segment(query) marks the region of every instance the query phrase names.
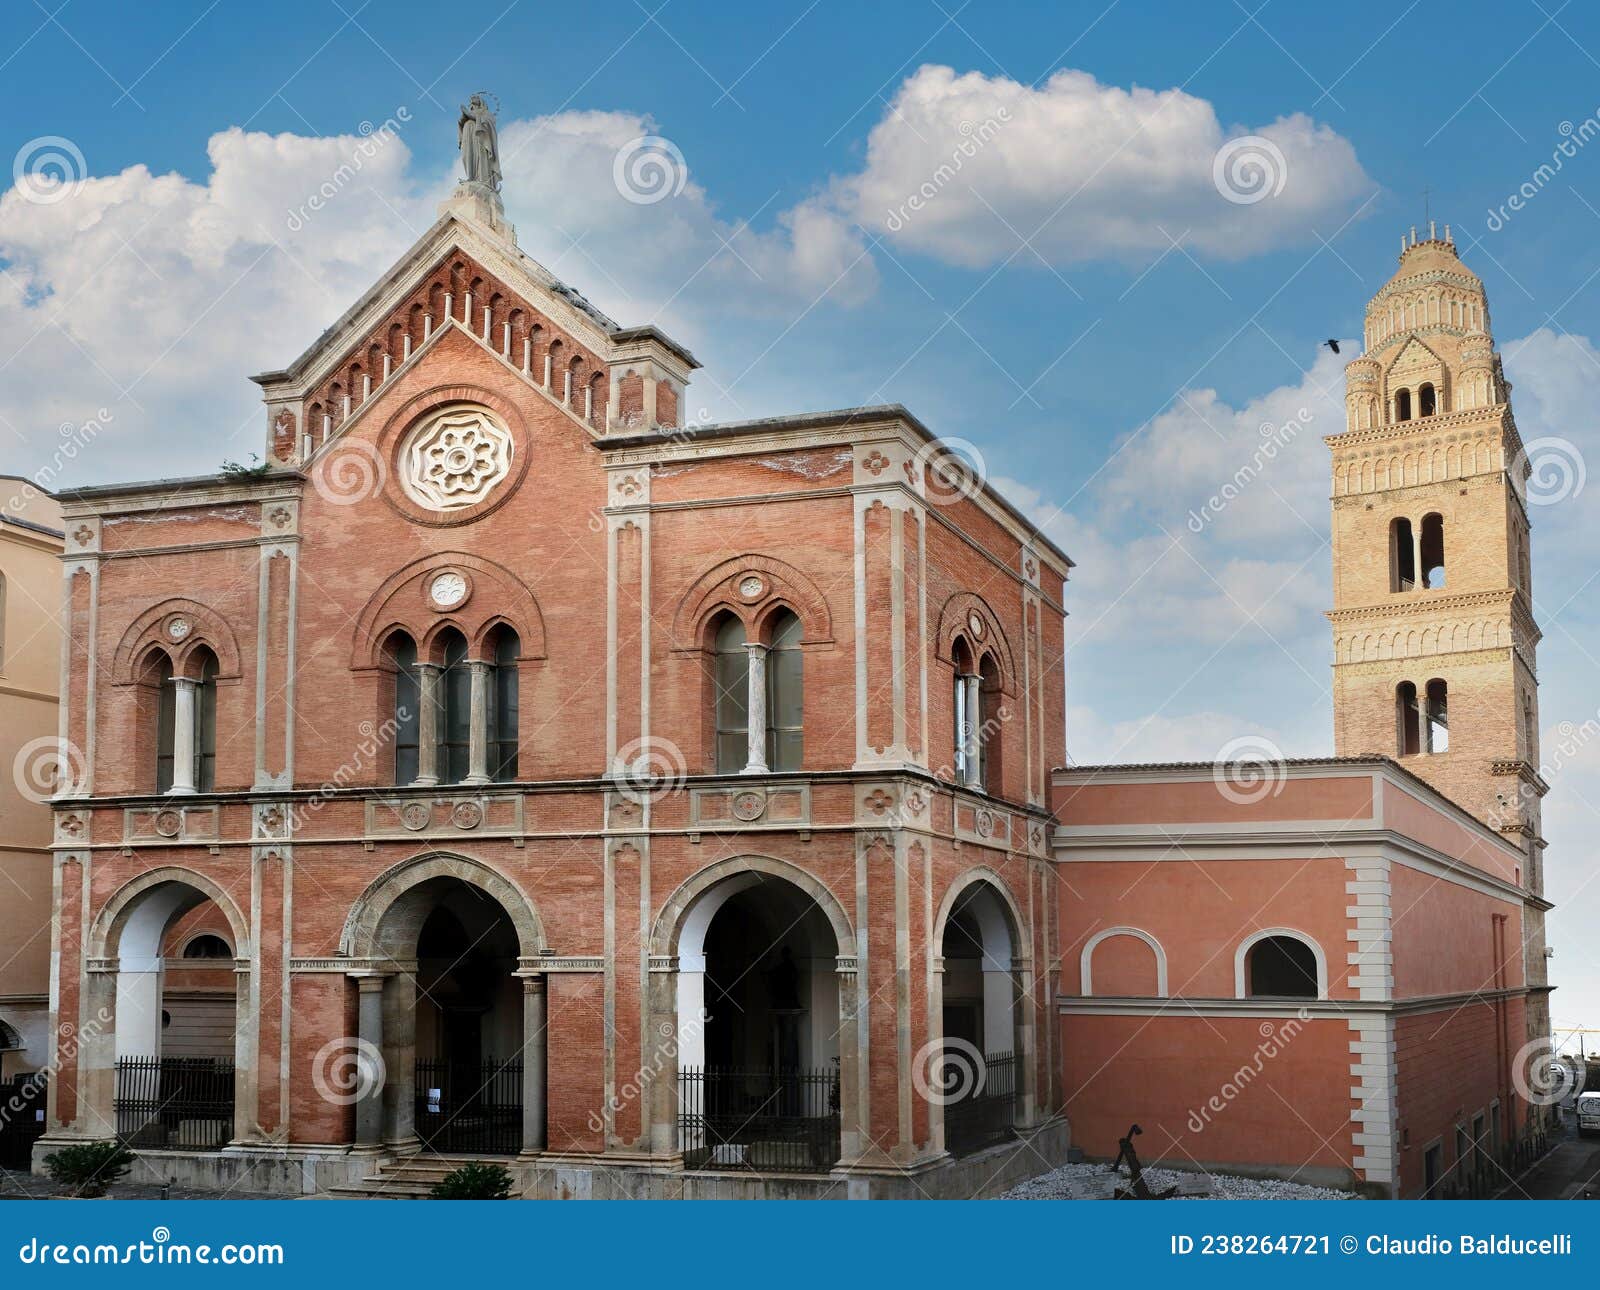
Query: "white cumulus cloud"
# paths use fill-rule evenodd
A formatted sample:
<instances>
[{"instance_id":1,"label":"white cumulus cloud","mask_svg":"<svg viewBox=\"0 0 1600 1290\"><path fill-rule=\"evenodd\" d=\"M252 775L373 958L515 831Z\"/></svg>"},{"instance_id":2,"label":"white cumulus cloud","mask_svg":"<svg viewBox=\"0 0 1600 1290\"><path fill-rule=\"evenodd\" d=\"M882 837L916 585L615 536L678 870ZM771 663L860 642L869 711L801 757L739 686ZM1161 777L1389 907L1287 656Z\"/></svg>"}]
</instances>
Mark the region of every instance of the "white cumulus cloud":
<instances>
[{"instance_id":1,"label":"white cumulus cloud","mask_svg":"<svg viewBox=\"0 0 1600 1290\"><path fill-rule=\"evenodd\" d=\"M1054 265L1102 259L1140 260L1169 249L1173 240L1218 258L1232 259L1310 240L1315 222L1341 220L1372 185L1346 138L1298 113L1252 129L1224 127L1211 103L1179 90L1103 85L1087 72L1063 69L1036 88L1002 77L926 64L906 80L869 136L865 168L835 184L835 198L857 221L902 246L963 266L987 266L1017 255L1025 264L1036 255ZM1264 159L1264 173L1245 163L1226 171L1220 188L1213 166L1223 144L1244 135L1267 141L1251 154Z\"/></svg>"}]
</instances>

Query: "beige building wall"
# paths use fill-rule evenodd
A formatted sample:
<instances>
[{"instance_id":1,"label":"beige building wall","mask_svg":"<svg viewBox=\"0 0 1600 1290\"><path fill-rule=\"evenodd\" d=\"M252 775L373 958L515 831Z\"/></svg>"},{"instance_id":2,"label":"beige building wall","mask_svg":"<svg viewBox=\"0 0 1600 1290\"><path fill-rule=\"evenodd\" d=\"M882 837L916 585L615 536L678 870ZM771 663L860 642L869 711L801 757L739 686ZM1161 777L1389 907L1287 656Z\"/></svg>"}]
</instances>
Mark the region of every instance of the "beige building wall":
<instances>
[{"instance_id":1,"label":"beige building wall","mask_svg":"<svg viewBox=\"0 0 1600 1290\"><path fill-rule=\"evenodd\" d=\"M53 788L57 760L58 706L61 661L60 634L62 523L59 504L25 479L0 476L0 639L0 1026L0 1050L0 1073L7 1077L39 1068L48 1062L52 884L51 813L46 801Z\"/></svg>"}]
</instances>

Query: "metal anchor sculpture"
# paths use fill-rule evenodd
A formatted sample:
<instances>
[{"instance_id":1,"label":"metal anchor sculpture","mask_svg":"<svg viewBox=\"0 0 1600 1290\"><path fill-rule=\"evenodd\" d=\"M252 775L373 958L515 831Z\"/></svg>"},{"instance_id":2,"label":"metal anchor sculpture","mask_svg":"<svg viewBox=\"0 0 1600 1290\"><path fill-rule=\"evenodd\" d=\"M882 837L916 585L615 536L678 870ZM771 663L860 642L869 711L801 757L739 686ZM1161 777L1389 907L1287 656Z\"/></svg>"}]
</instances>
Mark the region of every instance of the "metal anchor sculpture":
<instances>
[{"instance_id":1,"label":"metal anchor sculpture","mask_svg":"<svg viewBox=\"0 0 1600 1290\"><path fill-rule=\"evenodd\" d=\"M1141 1165L1132 1140L1143 1132L1141 1127L1135 1122L1125 1136L1119 1139L1119 1153L1113 1165L1114 1172L1119 1171L1125 1160L1129 1168L1130 1182L1128 1187L1117 1186L1112 1197L1117 1200L1164 1200L1170 1198L1178 1192L1177 1185L1158 1192L1153 1192L1143 1178Z\"/></svg>"}]
</instances>

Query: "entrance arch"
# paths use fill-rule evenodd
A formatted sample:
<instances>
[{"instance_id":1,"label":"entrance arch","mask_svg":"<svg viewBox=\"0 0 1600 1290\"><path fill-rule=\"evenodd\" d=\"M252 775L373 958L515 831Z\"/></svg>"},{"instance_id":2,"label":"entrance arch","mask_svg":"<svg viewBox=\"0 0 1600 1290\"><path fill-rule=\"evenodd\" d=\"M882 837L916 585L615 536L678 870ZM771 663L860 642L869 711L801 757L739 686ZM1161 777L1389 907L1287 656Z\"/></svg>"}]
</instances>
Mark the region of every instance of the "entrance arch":
<instances>
[{"instance_id":1,"label":"entrance arch","mask_svg":"<svg viewBox=\"0 0 1600 1290\"><path fill-rule=\"evenodd\" d=\"M858 1153L855 939L845 913L826 886L796 866L768 857L746 855L701 870L674 893L657 920L651 944L656 962L676 967L653 978L652 1021L655 1032L674 1037L676 1080L658 1079L652 1099L652 1144L659 1150L682 1150L688 1167L817 1172Z\"/></svg>"},{"instance_id":2,"label":"entrance arch","mask_svg":"<svg viewBox=\"0 0 1600 1290\"><path fill-rule=\"evenodd\" d=\"M982 867L968 871L951 885L935 920L935 943L939 957L932 1008L942 1040L930 1053L929 1103L935 1145L959 1156L1007 1138L1013 1127L1031 1125L1034 1117L1034 1025L1031 1007L1031 970L1020 912L997 873Z\"/></svg>"},{"instance_id":3,"label":"entrance arch","mask_svg":"<svg viewBox=\"0 0 1600 1290\"><path fill-rule=\"evenodd\" d=\"M358 993L358 1055L368 1070L383 1072L357 1089L356 1140L359 1147L426 1145L436 1151L493 1155L542 1150L545 1144L546 977L534 965L545 946L544 928L532 904L508 878L481 862L459 855L429 853L391 868L371 884L350 911L340 948L360 965L349 972Z\"/></svg>"},{"instance_id":4,"label":"entrance arch","mask_svg":"<svg viewBox=\"0 0 1600 1290\"><path fill-rule=\"evenodd\" d=\"M90 928L86 1012L79 1048L89 1133L106 1137L110 1128L136 1145L190 1149L216 1148L249 1136L255 1096L254 1022L249 1005L248 974L252 953L246 921L230 895L209 877L177 866L165 866L128 881L111 896ZM170 978L168 970L179 958L186 927L212 927L231 949L231 957L212 960ZM232 1008L188 1008L209 996L215 1003L231 997ZM182 1025L177 994L199 1024Z\"/></svg>"}]
</instances>

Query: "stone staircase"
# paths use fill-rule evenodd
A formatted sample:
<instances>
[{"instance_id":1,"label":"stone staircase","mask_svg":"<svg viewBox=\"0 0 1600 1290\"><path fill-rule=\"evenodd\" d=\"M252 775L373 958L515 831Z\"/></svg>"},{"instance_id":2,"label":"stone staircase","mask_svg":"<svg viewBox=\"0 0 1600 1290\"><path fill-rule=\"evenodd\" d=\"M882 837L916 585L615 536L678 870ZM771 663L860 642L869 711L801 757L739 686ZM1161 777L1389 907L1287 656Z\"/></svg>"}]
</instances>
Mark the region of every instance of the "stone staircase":
<instances>
[{"instance_id":1,"label":"stone staircase","mask_svg":"<svg viewBox=\"0 0 1600 1290\"><path fill-rule=\"evenodd\" d=\"M385 1199L408 1200L427 1199L433 1187L449 1173L462 1165L476 1161L478 1157L418 1152L391 1158L378 1165L374 1174L354 1184L329 1188L328 1196L340 1199ZM504 1156L491 1159L485 1158L480 1162L506 1165Z\"/></svg>"}]
</instances>

